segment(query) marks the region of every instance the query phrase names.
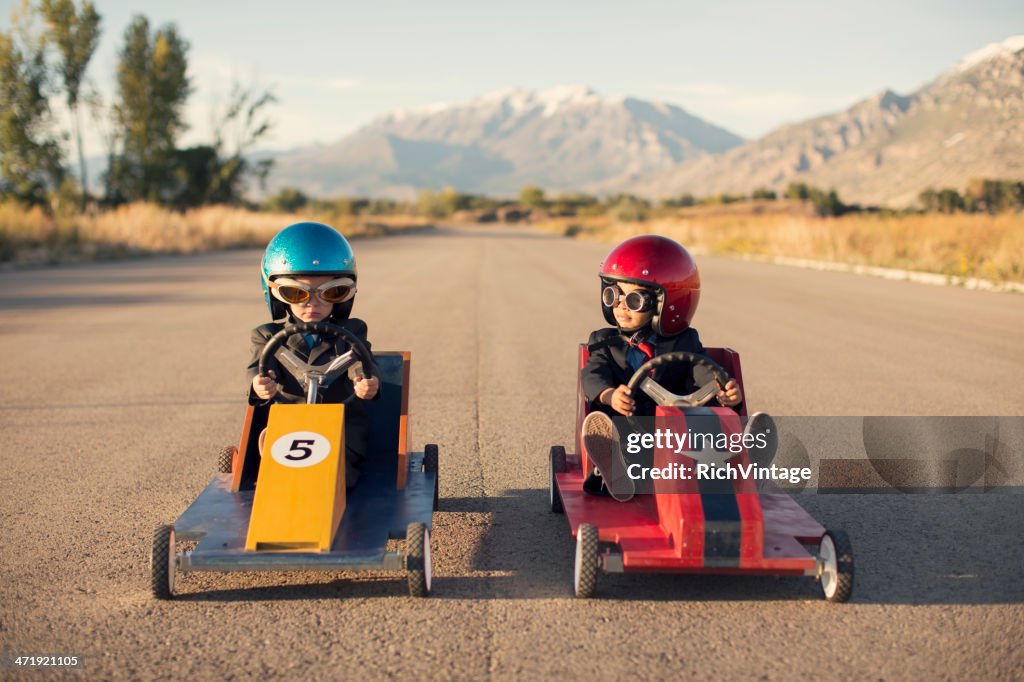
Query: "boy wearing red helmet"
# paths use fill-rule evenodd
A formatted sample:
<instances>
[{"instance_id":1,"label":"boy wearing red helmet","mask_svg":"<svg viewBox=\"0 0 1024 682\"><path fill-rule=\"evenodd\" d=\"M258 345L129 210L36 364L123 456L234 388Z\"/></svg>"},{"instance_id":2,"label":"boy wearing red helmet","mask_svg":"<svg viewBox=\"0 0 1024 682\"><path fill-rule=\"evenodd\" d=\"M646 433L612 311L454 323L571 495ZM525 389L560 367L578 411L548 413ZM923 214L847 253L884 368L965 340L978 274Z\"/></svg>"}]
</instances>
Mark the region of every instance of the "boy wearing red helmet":
<instances>
[{"instance_id":1,"label":"boy wearing red helmet","mask_svg":"<svg viewBox=\"0 0 1024 682\"><path fill-rule=\"evenodd\" d=\"M687 250L673 240L655 235L644 235L629 239L613 249L599 271L603 312L606 320L615 327L593 331L588 341L589 356L581 375L581 383L591 411L583 422L583 441L597 468L584 483L584 490L594 494L610 494L619 501L631 499L634 489L633 481L625 474L626 466L611 415L649 416L654 414L654 403L643 393L632 394L626 385L637 369L653 356L678 351L704 353L697 330L689 326L700 297L700 278L696 264ZM672 393L689 394L697 388L691 367L680 370L677 366L654 369L653 379ZM716 395L719 406L736 407L744 400L736 380L730 380ZM603 479L610 474L609 485Z\"/></svg>"}]
</instances>

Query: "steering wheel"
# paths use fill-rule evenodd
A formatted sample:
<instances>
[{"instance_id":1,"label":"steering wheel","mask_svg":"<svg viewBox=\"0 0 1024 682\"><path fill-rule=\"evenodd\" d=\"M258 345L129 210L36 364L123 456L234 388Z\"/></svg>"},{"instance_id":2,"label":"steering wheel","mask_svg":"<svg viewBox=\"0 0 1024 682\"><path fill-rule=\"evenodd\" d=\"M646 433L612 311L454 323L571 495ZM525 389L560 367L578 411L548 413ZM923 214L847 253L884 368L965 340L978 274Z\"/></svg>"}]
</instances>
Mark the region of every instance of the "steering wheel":
<instances>
[{"instance_id":1,"label":"steering wheel","mask_svg":"<svg viewBox=\"0 0 1024 682\"><path fill-rule=\"evenodd\" d=\"M320 386L326 387L343 374L352 365L357 361L362 363L365 378L373 378L378 372L372 356L361 340L354 334L341 326L322 321L320 322L302 322L287 325L268 340L260 356L258 369L260 377L268 377L268 367L271 358L275 357L286 370L301 383L307 394L307 403L311 404L315 403ZM283 344L288 338L298 334L325 334L343 338L350 346L349 350L338 356L327 365L311 365L302 360ZM342 404L349 405L357 398L354 392L343 400Z\"/></svg>"},{"instance_id":2,"label":"steering wheel","mask_svg":"<svg viewBox=\"0 0 1024 682\"><path fill-rule=\"evenodd\" d=\"M706 356L689 352L673 352L656 356L642 365L631 378L627 386L632 394L638 387L659 406L692 407L703 406L715 397L720 387L724 387L730 378L722 367ZM673 394L647 375L653 369L667 365L685 363L693 365L702 365L711 372L714 379L690 394L684 396Z\"/></svg>"}]
</instances>

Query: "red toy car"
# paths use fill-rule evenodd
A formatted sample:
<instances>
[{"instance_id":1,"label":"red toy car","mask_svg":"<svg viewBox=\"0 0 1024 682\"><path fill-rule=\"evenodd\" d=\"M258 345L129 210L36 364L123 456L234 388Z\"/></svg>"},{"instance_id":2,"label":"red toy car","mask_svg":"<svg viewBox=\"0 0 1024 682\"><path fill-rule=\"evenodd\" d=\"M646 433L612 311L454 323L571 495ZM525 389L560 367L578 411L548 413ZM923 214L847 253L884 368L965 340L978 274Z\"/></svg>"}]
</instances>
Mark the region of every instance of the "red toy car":
<instances>
[{"instance_id":1,"label":"red toy car","mask_svg":"<svg viewBox=\"0 0 1024 682\"><path fill-rule=\"evenodd\" d=\"M592 468L579 436L588 405L578 382L577 455L567 455L562 445L550 450L550 505L553 512L565 514L576 541L574 584L576 597L592 597L600 570L609 573L698 573L811 576L820 582L826 600L845 603L853 591L854 566L851 545L844 531L825 529L787 494L748 478L708 482L694 478L655 485L653 494L639 494L626 502L584 493L581 485ZM636 372L628 387L645 391L657 404L655 418L678 424L688 416L717 419L716 429L727 435L743 434L746 411L720 407L701 407L717 393L714 380L689 396L674 396L647 376L652 367L682 361L705 365L723 386L730 375L742 386L739 354L728 348L707 348L704 356L686 353L670 353L653 358ZM654 448L654 467L684 460L695 468L695 460L662 447ZM744 447L741 452L721 454L730 465L749 467L751 455ZM586 345L580 347L579 368L584 368L588 355Z\"/></svg>"}]
</instances>

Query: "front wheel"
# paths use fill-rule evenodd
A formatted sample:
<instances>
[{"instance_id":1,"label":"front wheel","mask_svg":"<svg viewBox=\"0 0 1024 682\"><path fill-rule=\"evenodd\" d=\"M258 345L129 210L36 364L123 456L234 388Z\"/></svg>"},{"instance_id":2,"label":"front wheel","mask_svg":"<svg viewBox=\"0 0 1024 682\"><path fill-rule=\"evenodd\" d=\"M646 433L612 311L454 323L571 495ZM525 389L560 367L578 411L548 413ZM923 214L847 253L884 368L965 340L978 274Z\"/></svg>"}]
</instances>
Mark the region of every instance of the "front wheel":
<instances>
[{"instance_id":1,"label":"front wheel","mask_svg":"<svg viewBox=\"0 0 1024 682\"><path fill-rule=\"evenodd\" d=\"M430 594L432 579L430 543L430 534L425 524L416 522L408 524L406 536L406 551L405 562L410 596L417 597L426 597Z\"/></svg>"},{"instance_id":2,"label":"front wheel","mask_svg":"<svg viewBox=\"0 0 1024 682\"><path fill-rule=\"evenodd\" d=\"M818 558L820 565L820 581L824 598L830 602L837 603L847 602L852 594L854 579L854 563L852 545L846 533L841 530L829 530L824 535L819 546Z\"/></svg>"},{"instance_id":3,"label":"front wheel","mask_svg":"<svg viewBox=\"0 0 1024 682\"><path fill-rule=\"evenodd\" d=\"M574 584L575 596L579 598L588 598L592 596L596 588L599 567L598 562L599 536L597 527L586 523L581 523L577 530L577 540L574 571Z\"/></svg>"},{"instance_id":4,"label":"front wheel","mask_svg":"<svg viewBox=\"0 0 1024 682\"><path fill-rule=\"evenodd\" d=\"M157 527L154 533L151 555L151 587L154 597L165 600L173 597L174 590L176 563L175 548L175 534L173 526L167 525L162 525Z\"/></svg>"}]
</instances>

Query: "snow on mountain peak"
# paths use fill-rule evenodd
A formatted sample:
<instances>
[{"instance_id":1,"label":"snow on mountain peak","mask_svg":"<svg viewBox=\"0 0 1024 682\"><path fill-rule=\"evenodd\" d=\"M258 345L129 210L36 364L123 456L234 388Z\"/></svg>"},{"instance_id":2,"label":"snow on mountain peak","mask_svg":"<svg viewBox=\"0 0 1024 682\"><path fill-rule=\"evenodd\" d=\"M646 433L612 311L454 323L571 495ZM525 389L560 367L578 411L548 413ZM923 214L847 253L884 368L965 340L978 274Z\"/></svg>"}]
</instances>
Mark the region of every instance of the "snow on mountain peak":
<instances>
[{"instance_id":1,"label":"snow on mountain peak","mask_svg":"<svg viewBox=\"0 0 1024 682\"><path fill-rule=\"evenodd\" d=\"M980 64L1000 57L1004 55L1018 52L1024 49L1024 35L1014 35L998 43L992 43L967 55L950 70L955 73L962 73Z\"/></svg>"}]
</instances>

